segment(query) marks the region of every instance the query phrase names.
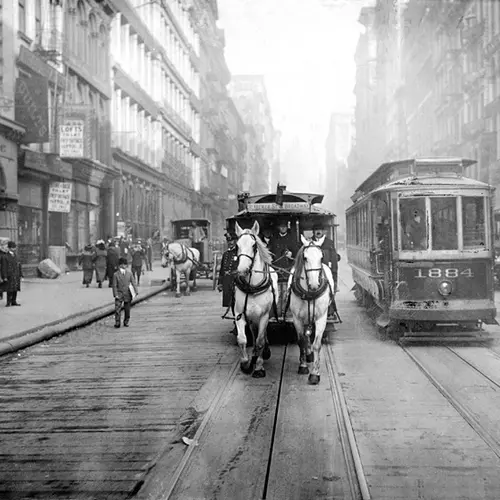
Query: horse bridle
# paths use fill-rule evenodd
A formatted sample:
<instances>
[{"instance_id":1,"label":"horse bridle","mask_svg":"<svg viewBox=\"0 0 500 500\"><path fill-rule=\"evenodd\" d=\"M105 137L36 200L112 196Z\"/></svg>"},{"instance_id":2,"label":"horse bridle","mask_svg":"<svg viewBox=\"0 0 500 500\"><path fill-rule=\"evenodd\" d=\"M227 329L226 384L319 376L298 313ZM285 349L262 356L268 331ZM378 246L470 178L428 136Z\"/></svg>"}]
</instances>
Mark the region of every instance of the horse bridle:
<instances>
[{"instance_id":1,"label":"horse bridle","mask_svg":"<svg viewBox=\"0 0 500 500\"><path fill-rule=\"evenodd\" d=\"M246 257L251 260L250 266L248 272L250 275L253 271L253 267L255 260L257 252L257 241L255 235L250 233L243 233L245 234L241 234L238 238L237 243L241 237L244 236L250 236L253 240L252 251L253 249L253 256L243 253L238 253L237 257L238 265L241 257Z\"/></svg>"},{"instance_id":2,"label":"horse bridle","mask_svg":"<svg viewBox=\"0 0 500 500\"><path fill-rule=\"evenodd\" d=\"M305 249L306 250L311 247L315 247L322 251L321 248L316 245L311 241L312 242L309 242L308 246L304 248L303 257L304 262L303 269L304 269L306 285L309 292L309 277L308 273L311 272L315 271L319 271L319 277L320 289L323 282L324 276L323 277L324 272L322 264L323 255L321 261L321 267L319 268L308 268L304 265L307 260L305 253ZM298 276L297 279L300 280L300 276Z\"/></svg>"}]
</instances>

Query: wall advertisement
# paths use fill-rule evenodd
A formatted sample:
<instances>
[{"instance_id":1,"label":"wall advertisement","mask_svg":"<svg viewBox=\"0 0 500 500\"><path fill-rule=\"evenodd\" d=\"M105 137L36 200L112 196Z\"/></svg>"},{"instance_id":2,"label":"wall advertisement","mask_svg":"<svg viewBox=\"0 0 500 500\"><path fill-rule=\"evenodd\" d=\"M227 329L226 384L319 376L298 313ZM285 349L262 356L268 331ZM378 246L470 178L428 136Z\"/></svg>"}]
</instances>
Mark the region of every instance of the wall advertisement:
<instances>
[{"instance_id":1,"label":"wall advertisement","mask_svg":"<svg viewBox=\"0 0 500 500\"><path fill-rule=\"evenodd\" d=\"M60 212L69 213L71 208L72 184L71 182L52 182L49 188L48 211L53 212Z\"/></svg>"}]
</instances>

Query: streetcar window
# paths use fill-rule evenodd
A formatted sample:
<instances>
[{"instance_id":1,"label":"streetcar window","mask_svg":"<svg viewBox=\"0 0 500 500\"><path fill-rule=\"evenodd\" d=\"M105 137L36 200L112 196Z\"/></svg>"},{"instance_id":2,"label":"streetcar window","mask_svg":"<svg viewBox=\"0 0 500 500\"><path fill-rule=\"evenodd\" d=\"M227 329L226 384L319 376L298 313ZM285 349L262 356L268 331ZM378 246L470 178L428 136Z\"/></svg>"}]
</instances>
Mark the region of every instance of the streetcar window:
<instances>
[{"instance_id":1,"label":"streetcar window","mask_svg":"<svg viewBox=\"0 0 500 500\"><path fill-rule=\"evenodd\" d=\"M398 235L397 228L397 200L393 198L392 203L392 226L394 245L394 250L398 251L399 249Z\"/></svg>"},{"instance_id":2,"label":"streetcar window","mask_svg":"<svg viewBox=\"0 0 500 500\"><path fill-rule=\"evenodd\" d=\"M432 250L458 250L457 217L456 197L431 197L432 241Z\"/></svg>"},{"instance_id":3,"label":"streetcar window","mask_svg":"<svg viewBox=\"0 0 500 500\"><path fill-rule=\"evenodd\" d=\"M402 233L402 250L426 250L428 247L428 235L426 214L425 205L425 198L405 198L400 200L399 206L400 214L400 226Z\"/></svg>"},{"instance_id":4,"label":"streetcar window","mask_svg":"<svg viewBox=\"0 0 500 500\"><path fill-rule=\"evenodd\" d=\"M483 246L486 244L485 239L485 222L484 201L484 197L463 197L462 202L463 234L463 238L464 248L471 247Z\"/></svg>"}]
</instances>

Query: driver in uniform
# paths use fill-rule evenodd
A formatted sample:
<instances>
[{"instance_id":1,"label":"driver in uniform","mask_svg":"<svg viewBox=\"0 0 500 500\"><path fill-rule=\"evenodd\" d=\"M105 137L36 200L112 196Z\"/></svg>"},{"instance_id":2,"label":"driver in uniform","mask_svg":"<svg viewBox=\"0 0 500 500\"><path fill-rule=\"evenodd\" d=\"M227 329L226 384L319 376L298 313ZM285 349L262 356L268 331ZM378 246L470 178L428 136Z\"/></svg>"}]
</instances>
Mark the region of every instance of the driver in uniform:
<instances>
[{"instance_id":1,"label":"driver in uniform","mask_svg":"<svg viewBox=\"0 0 500 500\"><path fill-rule=\"evenodd\" d=\"M289 230L288 221L285 219L280 219L278 223L278 233L273 236L269 243L269 249L274 256L273 265L286 270L287 271L293 267L295 258L300 248L296 236ZM286 281L288 278L288 273L278 270L278 277L279 281Z\"/></svg>"},{"instance_id":2,"label":"driver in uniform","mask_svg":"<svg viewBox=\"0 0 500 500\"><path fill-rule=\"evenodd\" d=\"M231 233L226 233L225 237L229 248L223 253L217 284L217 288L219 292L222 292L222 306L228 308L233 306L234 298L234 283L235 275L238 265L238 259L237 255L238 251L236 244L237 236ZM234 326L230 333L237 334L236 326Z\"/></svg>"}]
</instances>

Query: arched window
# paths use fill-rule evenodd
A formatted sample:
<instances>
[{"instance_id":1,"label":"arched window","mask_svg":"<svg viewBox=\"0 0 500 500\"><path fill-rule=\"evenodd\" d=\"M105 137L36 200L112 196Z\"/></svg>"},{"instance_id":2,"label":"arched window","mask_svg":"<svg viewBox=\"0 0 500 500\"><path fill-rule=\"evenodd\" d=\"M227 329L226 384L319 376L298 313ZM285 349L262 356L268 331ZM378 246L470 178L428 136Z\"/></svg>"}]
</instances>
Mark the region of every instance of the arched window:
<instances>
[{"instance_id":1,"label":"arched window","mask_svg":"<svg viewBox=\"0 0 500 500\"><path fill-rule=\"evenodd\" d=\"M87 42L86 38L87 26L87 19L85 6L83 1L79 0L77 6L77 27L76 25L77 37L76 52L82 61L86 61L86 50Z\"/></svg>"}]
</instances>

